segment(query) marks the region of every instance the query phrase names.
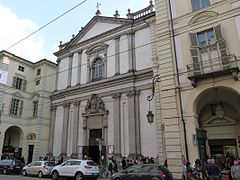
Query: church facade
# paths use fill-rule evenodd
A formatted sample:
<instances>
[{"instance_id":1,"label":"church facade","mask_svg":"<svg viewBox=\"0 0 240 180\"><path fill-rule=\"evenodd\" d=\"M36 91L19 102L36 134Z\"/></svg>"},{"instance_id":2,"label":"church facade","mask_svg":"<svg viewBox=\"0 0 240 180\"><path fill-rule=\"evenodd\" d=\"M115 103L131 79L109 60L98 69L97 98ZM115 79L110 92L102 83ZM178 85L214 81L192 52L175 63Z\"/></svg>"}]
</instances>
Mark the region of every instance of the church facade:
<instances>
[{"instance_id":1,"label":"church facade","mask_svg":"<svg viewBox=\"0 0 240 180\"><path fill-rule=\"evenodd\" d=\"M154 110L154 103L148 103L147 96L152 93L153 59L156 58L155 49L155 27L154 29L155 17L152 1L150 1L150 5L142 10L132 13L129 9L126 18L121 18L117 10L113 17L105 17L101 15L99 10L86 26L81 29L77 35L72 37L71 41L59 44L59 51L55 53L58 59L58 73L56 84L56 89L52 96L50 137L49 148L49 155L57 157L72 158L82 158L85 154L97 162L107 159L111 154L120 159L123 156L134 157L142 155L157 158L157 153L156 126L155 122L149 124L146 116L149 109Z\"/></svg>"}]
</instances>

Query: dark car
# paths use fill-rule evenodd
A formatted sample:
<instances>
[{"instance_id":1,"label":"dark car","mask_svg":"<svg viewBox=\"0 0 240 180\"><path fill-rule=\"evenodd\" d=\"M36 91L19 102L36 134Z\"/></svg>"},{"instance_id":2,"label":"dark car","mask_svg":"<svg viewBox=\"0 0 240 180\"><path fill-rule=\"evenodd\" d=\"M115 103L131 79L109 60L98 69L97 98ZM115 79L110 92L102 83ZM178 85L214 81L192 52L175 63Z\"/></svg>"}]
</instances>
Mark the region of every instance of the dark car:
<instances>
[{"instance_id":1,"label":"dark car","mask_svg":"<svg viewBox=\"0 0 240 180\"><path fill-rule=\"evenodd\" d=\"M7 174L20 174L22 170L23 166L22 162L18 160L12 159L3 159L5 160L1 160L0 163L0 173Z\"/></svg>"},{"instance_id":2,"label":"dark car","mask_svg":"<svg viewBox=\"0 0 240 180\"><path fill-rule=\"evenodd\" d=\"M112 176L111 180L173 180L172 175L169 170L165 167L160 165L154 164L141 164L139 165L133 165L124 170L120 173L116 173Z\"/></svg>"}]
</instances>

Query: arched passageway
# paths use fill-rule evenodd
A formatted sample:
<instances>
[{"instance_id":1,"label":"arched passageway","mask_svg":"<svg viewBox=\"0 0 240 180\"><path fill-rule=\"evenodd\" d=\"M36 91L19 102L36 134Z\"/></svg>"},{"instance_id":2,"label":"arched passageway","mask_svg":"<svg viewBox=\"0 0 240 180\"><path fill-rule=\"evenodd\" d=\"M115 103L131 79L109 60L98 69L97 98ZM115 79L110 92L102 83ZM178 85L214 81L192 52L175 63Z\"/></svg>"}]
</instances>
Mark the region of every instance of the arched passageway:
<instances>
[{"instance_id":1,"label":"arched passageway","mask_svg":"<svg viewBox=\"0 0 240 180\"><path fill-rule=\"evenodd\" d=\"M198 118L198 122L199 128L197 128L198 147L200 158L205 161L208 157L212 157L216 159L221 162L222 166L226 166L226 160L240 156L239 141L238 136L240 132L240 98L239 94L230 88L224 87L214 87L206 90L201 93L197 98L194 105L196 114Z\"/></svg>"},{"instance_id":2,"label":"arched passageway","mask_svg":"<svg viewBox=\"0 0 240 180\"><path fill-rule=\"evenodd\" d=\"M20 159L22 155L22 141L23 133L22 129L16 126L10 126L5 132L4 136L4 140L2 154L2 159L7 158L15 158Z\"/></svg>"}]
</instances>

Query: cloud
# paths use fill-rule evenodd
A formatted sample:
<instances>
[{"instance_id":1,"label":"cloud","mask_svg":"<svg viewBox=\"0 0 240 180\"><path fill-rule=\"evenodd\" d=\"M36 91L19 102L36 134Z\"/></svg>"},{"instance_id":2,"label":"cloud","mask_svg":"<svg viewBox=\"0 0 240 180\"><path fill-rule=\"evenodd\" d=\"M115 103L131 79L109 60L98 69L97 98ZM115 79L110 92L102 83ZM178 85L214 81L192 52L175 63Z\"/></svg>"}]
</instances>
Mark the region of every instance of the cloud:
<instances>
[{"instance_id":1,"label":"cloud","mask_svg":"<svg viewBox=\"0 0 240 180\"><path fill-rule=\"evenodd\" d=\"M30 61L35 62L41 59L45 58L44 45L44 40L41 38L34 35L21 42L15 46L9 49L8 48L23 38L27 36L37 29L38 29L38 26L33 22L29 19L21 19L16 16L9 8L4 7L0 4L0 20L1 24L0 33L0 50L6 50L16 55L26 59Z\"/></svg>"}]
</instances>

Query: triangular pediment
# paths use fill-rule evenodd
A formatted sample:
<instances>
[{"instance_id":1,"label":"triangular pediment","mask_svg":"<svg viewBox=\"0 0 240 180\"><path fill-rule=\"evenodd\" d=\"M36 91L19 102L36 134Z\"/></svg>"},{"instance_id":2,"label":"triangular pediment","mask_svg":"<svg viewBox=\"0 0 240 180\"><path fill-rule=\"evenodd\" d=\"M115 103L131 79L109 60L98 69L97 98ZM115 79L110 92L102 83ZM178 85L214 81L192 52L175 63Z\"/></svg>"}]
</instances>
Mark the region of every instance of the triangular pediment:
<instances>
[{"instance_id":1,"label":"triangular pediment","mask_svg":"<svg viewBox=\"0 0 240 180\"><path fill-rule=\"evenodd\" d=\"M11 95L19 98L24 98L24 97L20 92L16 92Z\"/></svg>"},{"instance_id":2,"label":"triangular pediment","mask_svg":"<svg viewBox=\"0 0 240 180\"><path fill-rule=\"evenodd\" d=\"M216 126L220 125L218 126L227 125L232 125L236 124L236 120L233 119L227 116L222 117L224 118L219 118L218 116L214 116L212 117L203 123L203 126Z\"/></svg>"},{"instance_id":3,"label":"triangular pediment","mask_svg":"<svg viewBox=\"0 0 240 180\"><path fill-rule=\"evenodd\" d=\"M218 14L217 12L211 11L203 11L197 14L191 18L188 24L192 24L203 21L207 19L213 18L217 16Z\"/></svg>"},{"instance_id":4,"label":"triangular pediment","mask_svg":"<svg viewBox=\"0 0 240 180\"><path fill-rule=\"evenodd\" d=\"M73 46L87 40L112 30L124 25L127 23L131 22L131 20L129 19L120 18L110 17L98 16L96 16L92 18L84 28L82 28L80 32L71 40L67 46L68 47Z\"/></svg>"}]
</instances>

